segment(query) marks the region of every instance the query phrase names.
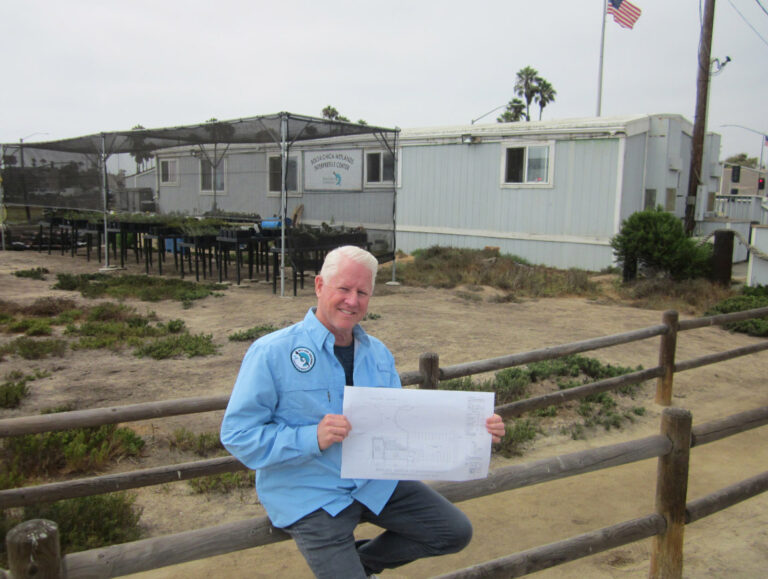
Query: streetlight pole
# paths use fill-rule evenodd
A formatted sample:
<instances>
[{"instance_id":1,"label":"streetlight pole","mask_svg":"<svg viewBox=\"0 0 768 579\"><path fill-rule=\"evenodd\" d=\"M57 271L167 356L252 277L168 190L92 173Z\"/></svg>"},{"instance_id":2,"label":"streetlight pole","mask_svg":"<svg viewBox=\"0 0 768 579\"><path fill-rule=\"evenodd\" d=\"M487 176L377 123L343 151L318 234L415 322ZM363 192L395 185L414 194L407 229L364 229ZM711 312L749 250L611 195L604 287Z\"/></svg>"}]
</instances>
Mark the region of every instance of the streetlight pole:
<instances>
[{"instance_id":1,"label":"streetlight pole","mask_svg":"<svg viewBox=\"0 0 768 579\"><path fill-rule=\"evenodd\" d=\"M494 108L480 116L470 121L472 125L479 120L492 113L496 111L506 107L507 106L506 104Z\"/></svg>"},{"instance_id":2,"label":"streetlight pole","mask_svg":"<svg viewBox=\"0 0 768 579\"><path fill-rule=\"evenodd\" d=\"M724 124L720 127L735 127L743 129L759 135L761 136L760 153L760 163L759 168L761 171L764 167L763 162L763 152L767 142L768 142L768 134L764 132L758 131L742 125L736 124Z\"/></svg>"}]
</instances>

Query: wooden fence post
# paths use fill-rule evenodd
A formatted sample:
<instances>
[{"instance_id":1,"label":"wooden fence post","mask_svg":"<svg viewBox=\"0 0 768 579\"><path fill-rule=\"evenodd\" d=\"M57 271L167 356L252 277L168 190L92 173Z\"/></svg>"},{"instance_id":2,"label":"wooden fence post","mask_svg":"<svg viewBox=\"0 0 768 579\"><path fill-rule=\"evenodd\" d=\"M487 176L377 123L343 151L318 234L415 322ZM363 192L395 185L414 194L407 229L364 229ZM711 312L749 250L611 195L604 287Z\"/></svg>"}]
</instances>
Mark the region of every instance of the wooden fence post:
<instances>
[{"instance_id":1,"label":"wooden fence post","mask_svg":"<svg viewBox=\"0 0 768 579\"><path fill-rule=\"evenodd\" d=\"M669 438L674 446L668 454L660 456L658 462L656 497L656 512L664 517L666 522L666 529L664 533L654 536L653 540L649 578L654 579L678 579L682 578L683 558L683 541L685 524L687 491L692 423L691 412L678 408L668 408L662 412L661 433Z\"/></svg>"},{"instance_id":2,"label":"wooden fence post","mask_svg":"<svg viewBox=\"0 0 768 579\"><path fill-rule=\"evenodd\" d=\"M29 578L40 579L61 579L65 577L60 550L59 533L57 523L42 519L33 519L22 523L11 529L6 536L6 543L11 577L15 579Z\"/></svg>"},{"instance_id":3,"label":"wooden fence post","mask_svg":"<svg viewBox=\"0 0 768 579\"><path fill-rule=\"evenodd\" d=\"M421 389L437 389L439 381L439 355L436 353L428 352L420 355L419 362L419 370L422 375L422 381L419 387Z\"/></svg>"},{"instance_id":4,"label":"wooden fence post","mask_svg":"<svg viewBox=\"0 0 768 579\"><path fill-rule=\"evenodd\" d=\"M657 379L657 387L655 401L658 404L665 406L670 406L671 404L675 365L676 346L679 316L677 311L671 310L664 312L661 322L668 327L669 331L661 336L659 355L659 364L664 370L664 374Z\"/></svg>"}]
</instances>

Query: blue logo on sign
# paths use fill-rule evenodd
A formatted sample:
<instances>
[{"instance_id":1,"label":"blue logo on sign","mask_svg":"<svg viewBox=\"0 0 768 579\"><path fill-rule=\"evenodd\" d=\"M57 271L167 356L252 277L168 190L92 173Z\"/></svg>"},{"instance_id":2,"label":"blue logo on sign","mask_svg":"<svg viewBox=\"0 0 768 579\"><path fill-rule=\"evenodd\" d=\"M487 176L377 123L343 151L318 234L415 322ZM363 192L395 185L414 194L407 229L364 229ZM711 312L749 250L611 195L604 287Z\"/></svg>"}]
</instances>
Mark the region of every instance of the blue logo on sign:
<instances>
[{"instance_id":1,"label":"blue logo on sign","mask_svg":"<svg viewBox=\"0 0 768 579\"><path fill-rule=\"evenodd\" d=\"M300 372L304 373L310 371L313 367L315 363L315 355L309 348L303 347L297 347L291 353L291 360L295 368Z\"/></svg>"},{"instance_id":2,"label":"blue logo on sign","mask_svg":"<svg viewBox=\"0 0 768 579\"><path fill-rule=\"evenodd\" d=\"M338 172L333 172L333 174L336 179L336 185L339 186L341 185L342 178L341 174L337 173Z\"/></svg>"}]
</instances>

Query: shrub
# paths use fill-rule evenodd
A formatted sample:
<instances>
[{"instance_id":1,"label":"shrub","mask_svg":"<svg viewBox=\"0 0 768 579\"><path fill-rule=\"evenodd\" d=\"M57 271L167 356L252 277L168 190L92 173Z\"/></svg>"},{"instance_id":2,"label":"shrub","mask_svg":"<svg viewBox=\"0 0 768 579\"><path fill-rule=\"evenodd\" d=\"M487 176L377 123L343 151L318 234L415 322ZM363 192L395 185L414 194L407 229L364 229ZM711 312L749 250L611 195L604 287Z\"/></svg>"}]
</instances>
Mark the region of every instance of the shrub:
<instances>
[{"instance_id":1,"label":"shrub","mask_svg":"<svg viewBox=\"0 0 768 579\"><path fill-rule=\"evenodd\" d=\"M731 313L764 307L768 307L768 286L758 286L754 287L744 287L741 294L724 300L714 306L706 312L706 315L714 315ZM758 337L764 337L768 336L768 319L764 318L757 318L728 324L725 327L733 331L739 332Z\"/></svg>"},{"instance_id":2,"label":"shrub","mask_svg":"<svg viewBox=\"0 0 768 579\"><path fill-rule=\"evenodd\" d=\"M145 301L158 301L166 299L180 300L185 306L191 304L193 300L201 299L213 294L215 290L225 289L226 286L213 283L198 283L172 278L166 278L137 275L126 275L110 276L103 274L58 274L54 289L78 291L85 297L92 298L106 296L110 296L117 299L136 298Z\"/></svg>"},{"instance_id":3,"label":"shrub","mask_svg":"<svg viewBox=\"0 0 768 579\"><path fill-rule=\"evenodd\" d=\"M139 357L149 357L157 360L170 358L183 355L189 357L215 355L218 351L218 346L213 343L211 334L201 335L180 334L176 335L157 339L149 343L140 345L135 349L134 354Z\"/></svg>"},{"instance_id":4,"label":"shrub","mask_svg":"<svg viewBox=\"0 0 768 579\"><path fill-rule=\"evenodd\" d=\"M517 419L508 422L505 434L501 441L498 443L497 450L504 456L508 458L522 454L525 443L535 439L538 431L535 421L528 419Z\"/></svg>"},{"instance_id":5,"label":"shrub","mask_svg":"<svg viewBox=\"0 0 768 579\"><path fill-rule=\"evenodd\" d=\"M200 456L208 456L209 454L223 450L223 446L220 440L218 433L201 433L197 435L185 428L181 428L174 431L170 444L171 448L176 448L183 451L191 451Z\"/></svg>"},{"instance_id":6,"label":"shrub","mask_svg":"<svg viewBox=\"0 0 768 579\"><path fill-rule=\"evenodd\" d=\"M62 554L77 552L137 540L142 535L139 523L142 510L135 506L136 497L134 493L116 493L64 500L49 504L38 504L25 507L21 517L0 511L0 563L7 567L7 555L5 551L5 536L8 531L25 520L36 519L45 519L54 521L58 524Z\"/></svg>"},{"instance_id":7,"label":"shrub","mask_svg":"<svg viewBox=\"0 0 768 579\"><path fill-rule=\"evenodd\" d=\"M239 471L230 473L223 473L215 475L211 475L190 480L188 483L193 492L200 494L211 493L226 494L235 490L245 488L253 488L255 481L255 473L252 471Z\"/></svg>"},{"instance_id":8,"label":"shrub","mask_svg":"<svg viewBox=\"0 0 768 579\"><path fill-rule=\"evenodd\" d=\"M50 273L46 268L42 267L38 267L32 269L16 271L14 273L15 276L21 278L26 278L38 280L45 280L44 275Z\"/></svg>"},{"instance_id":9,"label":"shrub","mask_svg":"<svg viewBox=\"0 0 768 579\"><path fill-rule=\"evenodd\" d=\"M26 380L20 379L15 372L13 377L0 384L0 408L15 408L19 406L21 402L29 393Z\"/></svg>"},{"instance_id":10,"label":"shrub","mask_svg":"<svg viewBox=\"0 0 768 579\"><path fill-rule=\"evenodd\" d=\"M660 208L642 211L633 214L623 222L619 233L610 240L616 259L625 267L625 278L632 279L633 266L637 264L652 274L662 273L676 280L704 277L710 275L712 250L710 245L697 245L694 240L686 236L682 222L672 214Z\"/></svg>"},{"instance_id":11,"label":"shrub","mask_svg":"<svg viewBox=\"0 0 768 579\"><path fill-rule=\"evenodd\" d=\"M10 481L21 481L30 477L50 476L61 473L89 472L102 467L115 458L140 455L145 442L130 429L113 425L106 425L99 427L83 428L29 435L12 436L4 439L0 452L3 459L0 468L0 475L5 481L6 488Z\"/></svg>"},{"instance_id":12,"label":"shrub","mask_svg":"<svg viewBox=\"0 0 768 579\"><path fill-rule=\"evenodd\" d=\"M76 305L75 301L69 298L42 297L37 299L29 306L22 309L22 312L26 315L41 317L54 317L60 315L65 312L76 309Z\"/></svg>"},{"instance_id":13,"label":"shrub","mask_svg":"<svg viewBox=\"0 0 768 579\"><path fill-rule=\"evenodd\" d=\"M435 246L413 252L414 261L398 264L397 277L409 285L453 288L460 284L495 287L510 292L503 300L512 302L516 295L537 296L588 295L597 292L597 286L592 282L588 273L581 270L573 269L565 271L547 267L530 265L523 259L513 255L502 255L495 249L479 250ZM474 299L466 295L461 295L466 299Z\"/></svg>"},{"instance_id":14,"label":"shrub","mask_svg":"<svg viewBox=\"0 0 768 579\"><path fill-rule=\"evenodd\" d=\"M52 331L50 321L46 319L34 318L25 318L20 320L16 320L8 324L8 331L15 333L23 333L28 336L44 336L51 335Z\"/></svg>"},{"instance_id":15,"label":"shrub","mask_svg":"<svg viewBox=\"0 0 768 579\"><path fill-rule=\"evenodd\" d=\"M48 373L36 371L34 375L25 375L18 371L12 371L6 375L6 379L0 386L0 408L15 408L19 406L21 402L29 393L29 389L27 383L41 377L47 377Z\"/></svg>"},{"instance_id":16,"label":"shrub","mask_svg":"<svg viewBox=\"0 0 768 579\"><path fill-rule=\"evenodd\" d=\"M3 349L4 352L10 353L14 353L24 359L30 360L41 359L50 356L62 357L66 349L67 345L65 341L60 339L53 339L35 340L29 337L24 336L15 339L7 344Z\"/></svg>"},{"instance_id":17,"label":"shrub","mask_svg":"<svg viewBox=\"0 0 768 579\"><path fill-rule=\"evenodd\" d=\"M259 325L243 331L233 333L227 338L231 341L254 341L262 336L277 330L274 326L266 324L268 325Z\"/></svg>"}]
</instances>

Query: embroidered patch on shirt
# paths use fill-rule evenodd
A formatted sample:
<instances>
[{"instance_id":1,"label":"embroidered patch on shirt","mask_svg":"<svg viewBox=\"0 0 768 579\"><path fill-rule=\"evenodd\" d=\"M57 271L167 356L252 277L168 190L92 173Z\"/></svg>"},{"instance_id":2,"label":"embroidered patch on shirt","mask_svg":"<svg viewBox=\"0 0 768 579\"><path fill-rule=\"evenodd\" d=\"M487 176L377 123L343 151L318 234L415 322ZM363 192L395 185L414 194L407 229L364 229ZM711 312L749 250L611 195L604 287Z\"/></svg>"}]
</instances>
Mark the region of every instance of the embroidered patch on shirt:
<instances>
[{"instance_id":1,"label":"embroidered patch on shirt","mask_svg":"<svg viewBox=\"0 0 768 579\"><path fill-rule=\"evenodd\" d=\"M313 367L315 363L315 355L309 348L303 347L297 347L291 353L291 360L295 368L300 372L304 373L310 371Z\"/></svg>"}]
</instances>

